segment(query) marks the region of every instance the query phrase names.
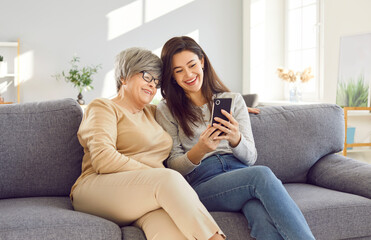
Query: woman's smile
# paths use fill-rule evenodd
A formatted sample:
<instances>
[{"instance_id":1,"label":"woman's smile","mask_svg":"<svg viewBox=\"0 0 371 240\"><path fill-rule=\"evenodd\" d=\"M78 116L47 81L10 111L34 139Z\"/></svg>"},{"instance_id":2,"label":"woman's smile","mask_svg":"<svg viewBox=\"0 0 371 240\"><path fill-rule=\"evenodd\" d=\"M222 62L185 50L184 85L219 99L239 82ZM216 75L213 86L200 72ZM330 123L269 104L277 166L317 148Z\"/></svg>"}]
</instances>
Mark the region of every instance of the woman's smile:
<instances>
[{"instance_id":1,"label":"woman's smile","mask_svg":"<svg viewBox=\"0 0 371 240\"><path fill-rule=\"evenodd\" d=\"M198 77L195 77L191 79L184 82L188 85L191 86L195 84Z\"/></svg>"},{"instance_id":2,"label":"woman's smile","mask_svg":"<svg viewBox=\"0 0 371 240\"><path fill-rule=\"evenodd\" d=\"M142 89L145 93L151 96L153 95L153 91L152 91L148 89Z\"/></svg>"}]
</instances>

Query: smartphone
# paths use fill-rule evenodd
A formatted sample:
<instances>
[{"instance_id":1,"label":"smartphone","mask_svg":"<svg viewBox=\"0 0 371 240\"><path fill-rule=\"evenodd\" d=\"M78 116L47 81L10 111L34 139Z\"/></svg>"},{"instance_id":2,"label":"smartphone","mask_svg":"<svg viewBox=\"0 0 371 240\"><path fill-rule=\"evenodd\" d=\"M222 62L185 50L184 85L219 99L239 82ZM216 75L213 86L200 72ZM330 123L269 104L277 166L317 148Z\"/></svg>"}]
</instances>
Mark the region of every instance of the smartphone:
<instances>
[{"instance_id":1,"label":"smartphone","mask_svg":"<svg viewBox=\"0 0 371 240\"><path fill-rule=\"evenodd\" d=\"M215 98L213 102L212 117L212 124L216 123L220 123L214 120L215 117L218 117L227 121L229 121L229 119L220 111L223 109L229 113L230 113L231 110L232 98Z\"/></svg>"}]
</instances>

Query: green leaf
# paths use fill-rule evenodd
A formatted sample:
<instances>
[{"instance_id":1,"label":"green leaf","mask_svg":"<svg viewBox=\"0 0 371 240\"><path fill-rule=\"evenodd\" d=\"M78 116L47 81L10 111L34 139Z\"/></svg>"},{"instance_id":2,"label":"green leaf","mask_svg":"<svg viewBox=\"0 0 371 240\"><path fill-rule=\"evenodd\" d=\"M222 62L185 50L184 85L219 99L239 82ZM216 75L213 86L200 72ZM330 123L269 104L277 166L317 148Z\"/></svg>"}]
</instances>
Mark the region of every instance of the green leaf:
<instances>
[{"instance_id":1,"label":"green leaf","mask_svg":"<svg viewBox=\"0 0 371 240\"><path fill-rule=\"evenodd\" d=\"M70 82L74 87L78 88L78 89L80 93L84 90L88 91L89 90L94 89L92 85L93 80L92 76L97 73L99 68L101 68L101 64L94 66L95 65L88 66L82 67L84 68L79 68L78 63L80 62L80 58L77 56L73 56L72 60L70 61L71 67L67 72L63 71L62 72L61 74L52 75L52 77L58 79L56 80L63 79L67 82Z\"/></svg>"},{"instance_id":2,"label":"green leaf","mask_svg":"<svg viewBox=\"0 0 371 240\"><path fill-rule=\"evenodd\" d=\"M345 106L354 107L366 107L368 102L368 96L369 86L365 84L364 79L364 75L360 74L356 82L352 77L348 82L342 82L338 85L336 101L337 104L343 107Z\"/></svg>"}]
</instances>

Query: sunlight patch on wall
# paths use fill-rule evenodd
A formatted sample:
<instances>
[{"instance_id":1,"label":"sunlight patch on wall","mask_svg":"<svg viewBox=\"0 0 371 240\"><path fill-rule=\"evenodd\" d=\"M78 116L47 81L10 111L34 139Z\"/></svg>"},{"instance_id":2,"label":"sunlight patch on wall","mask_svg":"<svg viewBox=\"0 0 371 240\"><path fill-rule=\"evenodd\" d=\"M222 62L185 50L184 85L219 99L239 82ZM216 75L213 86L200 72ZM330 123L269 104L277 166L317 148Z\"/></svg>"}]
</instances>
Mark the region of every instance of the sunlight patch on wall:
<instances>
[{"instance_id":1,"label":"sunlight patch on wall","mask_svg":"<svg viewBox=\"0 0 371 240\"><path fill-rule=\"evenodd\" d=\"M0 82L0 95L5 93L8 89L8 88L12 83L13 82L11 79L10 81L6 81Z\"/></svg>"},{"instance_id":2,"label":"sunlight patch on wall","mask_svg":"<svg viewBox=\"0 0 371 240\"><path fill-rule=\"evenodd\" d=\"M124 34L141 26L145 23L149 22L171 12L188 4L196 0L136 0L122 7L109 12L106 16L108 20L107 35L107 41L112 40Z\"/></svg>"},{"instance_id":3,"label":"sunlight patch on wall","mask_svg":"<svg viewBox=\"0 0 371 240\"><path fill-rule=\"evenodd\" d=\"M143 23L143 0L136 0L136 1L110 12L106 16L108 19L108 41L116 38L142 25Z\"/></svg>"},{"instance_id":4,"label":"sunlight patch on wall","mask_svg":"<svg viewBox=\"0 0 371 240\"><path fill-rule=\"evenodd\" d=\"M25 82L29 80L33 77L34 73L34 51L28 51L20 55L20 77L19 75L20 83L21 83ZM17 61L16 57L14 61L15 66L17 66L16 61ZM15 80L15 85L16 87L17 83ZM15 74L17 75L17 68Z\"/></svg>"},{"instance_id":5,"label":"sunlight patch on wall","mask_svg":"<svg viewBox=\"0 0 371 240\"><path fill-rule=\"evenodd\" d=\"M114 97L117 93L116 88L116 83L114 75L114 69L112 69L105 75L103 84L102 91L100 95L100 97L106 98L110 98Z\"/></svg>"},{"instance_id":6,"label":"sunlight patch on wall","mask_svg":"<svg viewBox=\"0 0 371 240\"><path fill-rule=\"evenodd\" d=\"M199 31L198 29L196 30L191 32L187 34L184 35L192 38L198 43L199 43ZM162 49L163 46L160 47L153 50L152 51L153 53L159 57L161 57L161 53Z\"/></svg>"},{"instance_id":7,"label":"sunlight patch on wall","mask_svg":"<svg viewBox=\"0 0 371 240\"><path fill-rule=\"evenodd\" d=\"M194 1L195 0L147 0L145 3L145 22L148 22L153 20L164 15L177 9L181 7Z\"/></svg>"}]
</instances>

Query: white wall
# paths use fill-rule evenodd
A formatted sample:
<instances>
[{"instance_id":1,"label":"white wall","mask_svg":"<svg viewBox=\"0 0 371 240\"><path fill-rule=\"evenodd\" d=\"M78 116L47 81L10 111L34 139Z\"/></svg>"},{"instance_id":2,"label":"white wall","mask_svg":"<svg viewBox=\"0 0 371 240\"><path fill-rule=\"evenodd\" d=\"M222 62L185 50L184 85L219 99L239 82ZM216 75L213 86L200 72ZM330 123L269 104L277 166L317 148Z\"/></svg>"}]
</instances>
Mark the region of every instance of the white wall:
<instances>
[{"instance_id":1,"label":"white wall","mask_svg":"<svg viewBox=\"0 0 371 240\"><path fill-rule=\"evenodd\" d=\"M97 97L108 97L115 93L115 85L112 73L114 57L120 51L126 48L134 46L143 47L158 52L164 44L170 37L191 34L196 36L211 60L217 72L230 89L237 92L242 92L242 0L111 0L107 1L97 0L66 0L62 1L54 0L15 0L9 1L1 0L0 27L0 42L20 40L21 44L21 102L39 101L69 97L76 98L77 90L71 85L63 81L59 82L50 76L69 68L69 62L74 54L77 54L84 65L102 64L103 68L95 75L93 85L95 90L83 93L84 97L88 102Z\"/></svg>"},{"instance_id":2,"label":"white wall","mask_svg":"<svg viewBox=\"0 0 371 240\"><path fill-rule=\"evenodd\" d=\"M370 12L371 8L371 0L324 0L324 57L324 87L323 102L336 103L336 93L338 74L340 39L343 36L353 35L363 33L371 33L371 16Z\"/></svg>"}]
</instances>

